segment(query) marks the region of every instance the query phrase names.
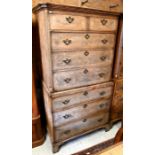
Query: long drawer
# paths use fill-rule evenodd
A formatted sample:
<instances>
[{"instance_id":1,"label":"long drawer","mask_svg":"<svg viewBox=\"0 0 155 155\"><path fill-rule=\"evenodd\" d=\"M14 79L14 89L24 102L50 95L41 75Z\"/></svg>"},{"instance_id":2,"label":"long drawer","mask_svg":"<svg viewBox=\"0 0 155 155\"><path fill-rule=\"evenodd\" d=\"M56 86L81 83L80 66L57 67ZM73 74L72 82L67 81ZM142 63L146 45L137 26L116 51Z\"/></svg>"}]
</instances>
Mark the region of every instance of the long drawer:
<instances>
[{"instance_id":1,"label":"long drawer","mask_svg":"<svg viewBox=\"0 0 155 155\"><path fill-rule=\"evenodd\" d=\"M54 72L53 76L54 86L54 90L58 91L62 90L71 89L69 88L74 88L82 86L88 86L86 85L96 84L109 81L111 80L112 65L105 67L104 66L90 67L81 69L66 71Z\"/></svg>"},{"instance_id":2,"label":"long drawer","mask_svg":"<svg viewBox=\"0 0 155 155\"><path fill-rule=\"evenodd\" d=\"M52 94L53 99L52 102L53 107L53 111L57 111L80 104L79 103L95 100L102 98L110 98L112 96L113 88L113 84L114 83L110 82L108 83L107 83L86 87L75 89L70 90L61 92L55 93Z\"/></svg>"},{"instance_id":3,"label":"long drawer","mask_svg":"<svg viewBox=\"0 0 155 155\"><path fill-rule=\"evenodd\" d=\"M114 51L113 49L110 49L106 50L98 50L100 51L94 50L77 51L65 52L59 52L53 53L52 57L53 59L53 69L55 70L62 69L66 69L80 67L94 65L105 65L103 66L111 65L113 61Z\"/></svg>"},{"instance_id":4,"label":"long drawer","mask_svg":"<svg viewBox=\"0 0 155 155\"><path fill-rule=\"evenodd\" d=\"M85 117L91 114L102 111L105 112L105 111L108 112L110 107L111 101L111 99L103 100L102 98L101 100L92 102L84 103L76 107L72 108L71 108L67 110L62 111L53 113L54 122L54 126L59 126L70 122L74 120L76 120L82 117Z\"/></svg>"},{"instance_id":5,"label":"long drawer","mask_svg":"<svg viewBox=\"0 0 155 155\"><path fill-rule=\"evenodd\" d=\"M111 34L93 33L74 33L68 32L64 33L56 33L52 32L51 35L51 47L53 51L56 50L62 50L60 51L68 50L87 49L85 50L93 49L110 48L114 48L115 44L115 34Z\"/></svg>"},{"instance_id":6,"label":"long drawer","mask_svg":"<svg viewBox=\"0 0 155 155\"><path fill-rule=\"evenodd\" d=\"M60 127L56 128L55 133L56 141L59 141L64 140L77 135L84 132L88 131L96 127L99 127L107 123L109 118L109 113L107 112L103 112L105 113L101 113L92 117L87 117L83 119L76 122L74 122L70 124L65 125L62 127Z\"/></svg>"}]
</instances>

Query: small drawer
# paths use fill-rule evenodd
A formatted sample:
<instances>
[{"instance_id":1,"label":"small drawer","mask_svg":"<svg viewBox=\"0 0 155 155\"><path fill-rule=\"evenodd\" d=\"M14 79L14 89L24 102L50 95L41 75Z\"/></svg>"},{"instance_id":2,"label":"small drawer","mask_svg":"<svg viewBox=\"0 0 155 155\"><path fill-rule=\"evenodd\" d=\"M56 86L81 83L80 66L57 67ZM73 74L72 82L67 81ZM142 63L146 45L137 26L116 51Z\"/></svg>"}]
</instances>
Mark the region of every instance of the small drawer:
<instances>
[{"instance_id":1,"label":"small drawer","mask_svg":"<svg viewBox=\"0 0 155 155\"><path fill-rule=\"evenodd\" d=\"M53 107L53 111L61 110L65 108L67 108L74 105L78 105L80 103L88 101L96 100L102 98L110 98L112 95L113 89L113 85L109 84L109 86L106 86L105 84L101 84L99 85L91 86L83 88L81 88L69 91L59 93L55 93L53 96L58 96L56 97L57 98L53 97L52 103ZM62 95L63 93L63 97ZM74 94L71 94L72 93Z\"/></svg>"},{"instance_id":2,"label":"small drawer","mask_svg":"<svg viewBox=\"0 0 155 155\"><path fill-rule=\"evenodd\" d=\"M55 32L51 33L51 49L52 47L53 51L55 50L62 50L60 51L69 50L86 49L86 50L93 49L110 48L114 48L115 44L115 34L106 34L88 33L54 33Z\"/></svg>"},{"instance_id":3,"label":"small drawer","mask_svg":"<svg viewBox=\"0 0 155 155\"><path fill-rule=\"evenodd\" d=\"M97 18L93 17L90 17L90 30L105 31L116 31L117 29L118 23L118 19L115 17L109 17L109 18L105 16L106 17L102 16L104 17L95 17Z\"/></svg>"},{"instance_id":4,"label":"small drawer","mask_svg":"<svg viewBox=\"0 0 155 155\"><path fill-rule=\"evenodd\" d=\"M86 30L86 17L78 16L60 14L50 14L50 29L53 30Z\"/></svg>"},{"instance_id":5,"label":"small drawer","mask_svg":"<svg viewBox=\"0 0 155 155\"><path fill-rule=\"evenodd\" d=\"M102 65L104 66L111 65L113 61L114 51L113 49L107 49L103 50L98 50L100 51L94 50L95 51L91 50L78 51L64 52L57 52L53 53L52 57L53 59L53 68L54 70L65 69L80 67L88 66L92 65Z\"/></svg>"},{"instance_id":6,"label":"small drawer","mask_svg":"<svg viewBox=\"0 0 155 155\"><path fill-rule=\"evenodd\" d=\"M58 91L63 90L74 88L82 86L87 86L92 84L96 84L104 82L110 81L112 72L112 66L108 66L106 67L102 66L98 66L98 67L85 68L81 69L66 71L56 72L53 74L54 86L54 90Z\"/></svg>"},{"instance_id":7,"label":"small drawer","mask_svg":"<svg viewBox=\"0 0 155 155\"><path fill-rule=\"evenodd\" d=\"M96 116L88 117L87 119L87 117L83 119L76 122L74 122L70 124L65 125L62 127L60 127L56 128L55 133L56 141L59 141L67 139L77 135L81 133L86 132L93 129L97 127L99 127L107 123L109 118L109 113L107 112L99 114Z\"/></svg>"},{"instance_id":8,"label":"small drawer","mask_svg":"<svg viewBox=\"0 0 155 155\"><path fill-rule=\"evenodd\" d=\"M109 112L109 108L111 103L111 99L103 100L102 98L101 100L93 102L85 103L82 104L76 107L72 108L71 108L67 110L62 111L53 113L54 125L55 126L57 127L58 126L71 122L71 121L79 119L90 115L90 114L97 113L101 111L105 112Z\"/></svg>"}]
</instances>

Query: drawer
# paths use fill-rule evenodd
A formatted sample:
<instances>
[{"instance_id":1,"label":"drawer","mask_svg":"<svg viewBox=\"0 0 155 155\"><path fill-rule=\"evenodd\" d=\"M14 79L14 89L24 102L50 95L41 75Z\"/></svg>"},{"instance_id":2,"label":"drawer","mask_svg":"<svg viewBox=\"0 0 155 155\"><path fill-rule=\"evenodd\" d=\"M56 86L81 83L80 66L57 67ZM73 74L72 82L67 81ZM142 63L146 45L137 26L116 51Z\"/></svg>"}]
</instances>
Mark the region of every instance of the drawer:
<instances>
[{"instance_id":1,"label":"drawer","mask_svg":"<svg viewBox=\"0 0 155 155\"><path fill-rule=\"evenodd\" d=\"M71 106L78 105L80 103L88 101L96 100L100 98L110 98L112 96L113 90L113 85L109 84L109 86L104 85L106 84L101 84L99 85L91 86L83 88L81 88L64 92L58 93L56 93L52 96L53 98L52 103L53 107L53 111L55 111L65 109L70 107ZM53 97L55 96L57 96L58 97ZM74 94L71 94L72 93Z\"/></svg>"},{"instance_id":2,"label":"drawer","mask_svg":"<svg viewBox=\"0 0 155 155\"><path fill-rule=\"evenodd\" d=\"M97 18L93 17L90 17L90 22L89 26L90 30L103 31L116 31L117 29L118 23L118 19L115 17L109 17L109 18L105 16L105 17L103 16L101 17L95 17Z\"/></svg>"},{"instance_id":3,"label":"drawer","mask_svg":"<svg viewBox=\"0 0 155 155\"><path fill-rule=\"evenodd\" d=\"M50 29L53 30L86 30L86 17L78 16L69 15L65 14L67 15L59 14L50 14Z\"/></svg>"},{"instance_id":4,"label":"drawer","mask_svg":"<svg viewBox=\"0 0 155 155\"><path fill-rule=\"evenodd\" d=\"M95 9L105 11L111 12L122 13L123 11L123 1L121 0L80 0L81 4L80 3L81 7Z\"/></svg>"},{"instance_id":5,"label":"drawer","mask_svg":"<svg viewBox=\"0 0 155 155\"><path fill-rule=\"evenodd\" d=\"M73 108L71 108L67 110L62 111L53 113L54 125L55 126L59 126L70 122L78 119L81 118L88 116L88 115L102 111L104 111L108 112L109 110L110 105L111 103L111 99L103 100L102 98L101 100L93 102L85 103Z\"/></svg>"},{"instance_id":6,"label":"drawer","mask_svg":"<svg viewBox=\"0 0 155 155\"><path fill-rule=\"evenodd\" d=\"M53 77L53 82L54 80L53 86L54 84L54 90L58 91L62 90L71 89L69 88L74 88L82 86L87 86L92 84L96 84L104 82L110 81L111 77L112 70L112 66L102 67L104 66L97 66L99 67L94 67L81 69L66 71L66 72L64 71L54 72Z\"/></svg>"},{"instance_id":7,"label":"drawer","mask_svg":"<svg viewBox=\"0 0 155 155\"><path fill-rule=\"evenodd\" d=\"M80 67L88 66L93 65L102 65L104 66L111 65L113 61L114 51L113 49L107 49L103 50L98 50L100 51L92 50L79 51L63 52L57 52L53 53L52 58L53 56L53 68L54 70L65 69Z\"/></svg>"},{"instance_id":8,"label":"drawer","mask_svg":"<svg viewBox=\"0 0 155 155\"><path fill-rule=\"evenodd\" d=\"M105 112L105 113L98 114L96 117L96 115L92 117L87 118L87 117L83 119L76 122L74 122L70 124L68 124L58 128L56 128L55 133L56 141L59 141L67 139L80 134L81 133L94 129L94 128L99 127L107 123L109 118L109 113Z\"/></svg>"},{"instance_id":9,"label":"drawer","mask_svg":"<svg viewBox=\"0 0 155 155\"><path fill-rule=\"evenodd\" d=\"M87 33L51 33L51 48L54 50L69 50L73 49L75 50L80 49L84 49L88 50L88 49L105 48L114 48L115 44L115 34L105 34Z\"/></svg>"}]
</instances>

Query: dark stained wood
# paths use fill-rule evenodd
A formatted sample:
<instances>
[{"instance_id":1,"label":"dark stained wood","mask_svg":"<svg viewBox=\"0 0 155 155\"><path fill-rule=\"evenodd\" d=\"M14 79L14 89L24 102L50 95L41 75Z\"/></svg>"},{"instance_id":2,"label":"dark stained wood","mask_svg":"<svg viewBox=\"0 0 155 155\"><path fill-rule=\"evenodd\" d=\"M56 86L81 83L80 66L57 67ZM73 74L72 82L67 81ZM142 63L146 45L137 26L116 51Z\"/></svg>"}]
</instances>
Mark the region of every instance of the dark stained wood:
<instances>
[{"instance_id":1,"label":"dark stained wood","mask_svg":"<svg viewBox=\"0 0 155 155\"><path fill-rule=\"evenodd\" d=\"M124 17L120 16L119 25L119 29L117 37L116 51L116 55L114 67L114 73L113 71L114 75L113 73L114 78L119 78L120 74L122 77L123 73L123 18Z\"/></svg>"},{"instance_id":2,"label":"dark stained wood","mask_svg":"<svg viewBox=\"0 0 155 155\"><path fill-rule=\"evenodd\" d=\"M34 73L32 71L32 147L35 147L40 145L44 142L45 138L45 131L42 126L40 115L39 108L38 110L38 105L36 93L36 89L34 77Z\"/></svg>"},{"instance_id":3,"label":"dark stained wood","mask_svg":"<svg viewBox=\"0 0 155 155\"><path fill-rule=\"evenodd\" d=\"M121 127L118 131L115 136L114 143L115 144L120 142L123 141L123 127Z\"/></svg>"},{"instance_id":4,"label":"dark stained wood","mask_svg":"<svg viewBox=\"0 0 155 155\"><path fill-rule=\"evenodd\" d=\"M121 120L123 116L123 79L116 79L115 82L114 91L112 103L111 108L111 121L114 122L116 121L114 120L119 120L119 119Z\"/></svg>"}]
</instances>

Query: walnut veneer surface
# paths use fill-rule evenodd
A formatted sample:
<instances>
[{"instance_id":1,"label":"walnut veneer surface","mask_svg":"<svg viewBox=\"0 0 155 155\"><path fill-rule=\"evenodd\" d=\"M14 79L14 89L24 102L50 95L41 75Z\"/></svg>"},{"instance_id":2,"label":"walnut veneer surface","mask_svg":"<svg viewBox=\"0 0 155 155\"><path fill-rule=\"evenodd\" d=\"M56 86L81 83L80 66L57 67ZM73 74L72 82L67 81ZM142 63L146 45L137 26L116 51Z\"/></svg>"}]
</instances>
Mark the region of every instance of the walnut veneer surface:
<instances>
[{"instance_id":1,"label":"walnut veneer surface","mask_svg":"<svg viewBox=\"0 0 155 155\"><path fill-rule=\"evenodd\" d=\"M115 84L113 78L114 63L116 56L115 49L118 37L118 33L120 18L122 14L122 0L111 0L109 1L105 0L95 1L91 0L87 1L82 1L78 0L74 1L60 0L62 1L49 1L54 3L40 4L33 8L33 10L36 15L39 27L40 41L42 65L43 77L42 81L43 85L44 102L48 126L48 130L50 135L53 148L53 152L57 152L60 145L68 140L95 130L101 128L109 129L111 125L111 108Z\"/></svg>"}]
</instances>

